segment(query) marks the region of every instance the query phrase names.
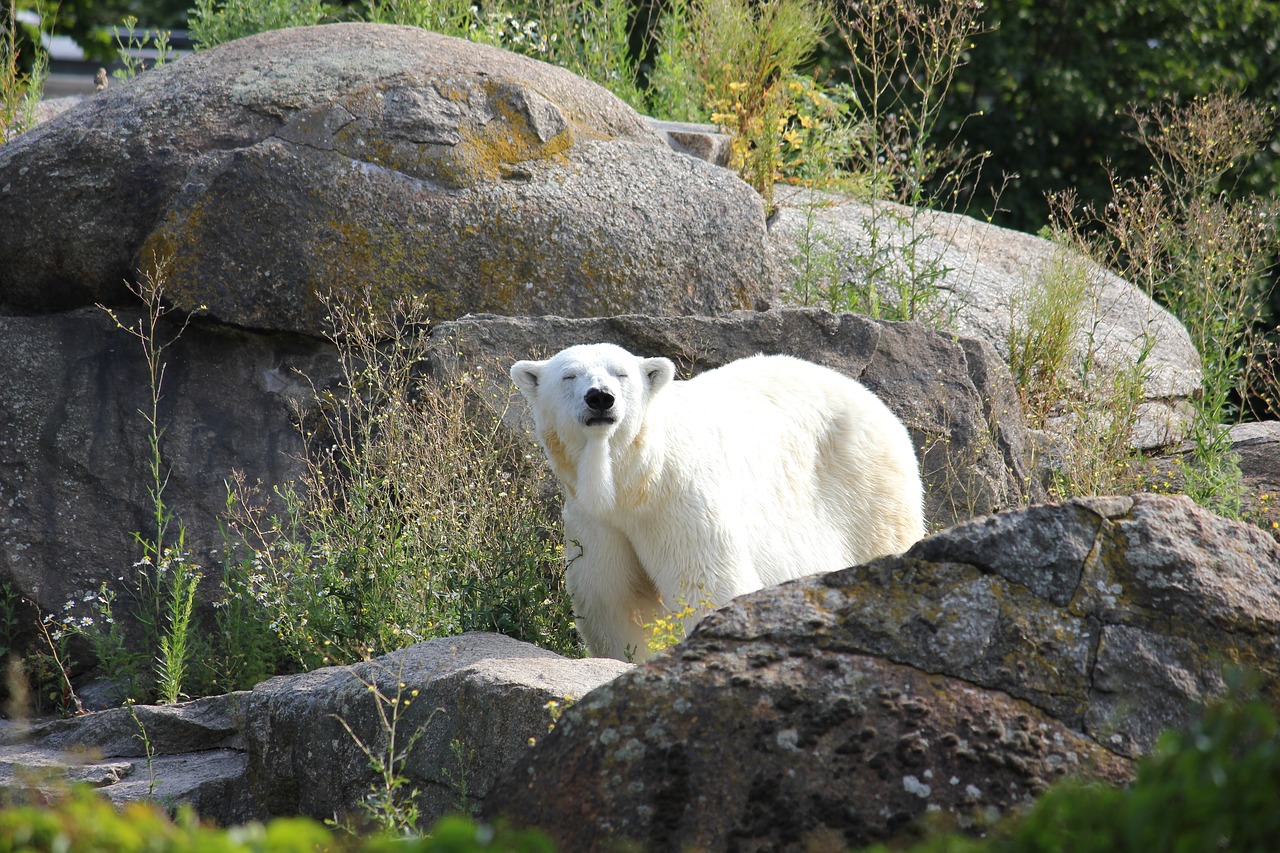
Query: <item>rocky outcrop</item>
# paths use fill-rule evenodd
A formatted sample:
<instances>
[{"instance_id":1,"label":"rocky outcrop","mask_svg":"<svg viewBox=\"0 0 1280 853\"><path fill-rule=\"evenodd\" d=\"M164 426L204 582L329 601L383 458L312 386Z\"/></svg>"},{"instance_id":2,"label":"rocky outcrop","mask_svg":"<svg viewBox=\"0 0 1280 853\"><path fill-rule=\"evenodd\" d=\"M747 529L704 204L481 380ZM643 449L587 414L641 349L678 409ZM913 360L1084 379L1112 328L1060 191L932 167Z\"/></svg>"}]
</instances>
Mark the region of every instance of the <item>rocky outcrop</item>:
<instances>
[{"instance_id":1,"label":"rocky outcrop","mask_svg":"<svg viewBox=\"0 0 1280 853\"><path fill-rule=\"evenodd\" d=\"M992 349L976 341L958 341L915 324L882 323L812 310L737 313L727 318L623 317L594 320L477 318L439 325L430 333L437 371L487 371L494 378L487 386L516 393L505 373L511 362L586 341L613 341L646 355L668 355L692 373L756 352L788 352L830 365L865 382L909 424L923 459L930 529L1025 501L1029 472L1025 431L1007 372ZM0 346L9 356L10 370L0 372L0 413L7 437L0 445L0 501L8 506L0 522L0 580L50 613L119 576L141 556L132 534L151 530L153 506L148 491L149 443L142 412L151 405L141 345L97 309L43 317L0 317ZM212 575L224 543L217 522L226 505L226 481L235 470L270 487L300 476L302 444L294 425L295 405L314 402L310 381L321 389L337 378L334 348L309 337L247 331L209 323L191 324L163 355L166 365L160 410L166 503L184 526L191 557ZM126 326L138 322L137 313L119 313ZM163 326L160 337L167 342L177 328Z\"/></svg>"},{"instance_id":2,"label":"rocky outcrop","mask_svg":"<svg viewBox=\"0 0 1280 853\"><path fill-rule=\"evenodd\" d=\"M1220 519L1183 498L1138 496L1079 500L976 519L924 540L903 556L793 582L740 598L705 619L686 642L587 696L493 789L485 813L546 829L566 851L593 849L603 835L651 849L844 849L899 837L930 810L952 811L960 821L989 818L1066 774L1118 779L1129 773L1129 759L1152 747L1159 730L1188 722L1205 700L1223 691L1223 668L1236 663L1257 670L1273 700L1280 695L1280 547L1254 527Z\"/></svg>"},{"instance_id":3,"label":"rocky outcrop","mask_svg":"<svg viewBox=\"0 0 1280 853\"><path fill-rule=\"evenodd\" d=\"M379 778L360 745L385 759L394 725L397 749L394 771L407 782L426 824L454 809L480 806L495 778L550 728L548 701L571 702L630 667L612 660L571 660L496 634L470 634L419 644L363 664L275 678L247 691L171 706L122 708L31 726L10 725L0 736L0 789L47 787L65 781L88 782L116 802L144 800L190 803L203 818L229 826L272 816L305 814L320 819L364 820L361 804Z\"/></svg>"},{"instance_id":4,"label":"rocky outcrop","mask_svg":"<svg viewBox=\"0 0 1280 853\"><path fill-rule=\"evenodd\" d=\"M779 187L779 208L770 221L770 241L780 268L792 276L791 289L805 255L829 255L842 285L858 289L870 278L878 279L884 300L894 301L890 280L915 276L939 294L930 319L965 336L985 340L1007 359L1011 331L1037 282L1064 269L1064 250L1050 240L1001 228L964 215L908 208L886 202L869 203L854 197ZM1091 292L1082 307L1073 344L1078 359L1088 358L1102 376L1130 371L1142 359L1145 396L1131 440L1136 448L1155 448L1182 440L1189 427L1189 401L1200 389L1200 359L1183 325L1139 289L1111 273L1070 254L1088 280Z\"/></svg>"},{"instance_id":5,"label":"rocky outcrop","mask_svg":"<svg viewBox=\"0 0 1280 853\"><path fill-rule=\"evenodd\" d=\"M593 316L624 312L714 314L764 303L772 296L773 275L766 258L764 213L760 198L732 173L671 150L637 114L606 90L558 68L501 50L406 27L344 24L267 32L185 57L85 100L0 148L0 220L23 224L0 232L0 308L34 314L128 300L123 281L162 258L167 264L170 298L177 307L242 327L317 332L325 325L319 292L368 289L379 306L403 295L421 294L435 317L447 319L472 311Z\"/></svg>"},{"instance_id":6,"label":"rocky outcrop","mask_svg":"<svg viewBox=\"0 0 1280 853\"><path fill-rule=\"evenodd\" d=\"M963 825L990 820L1067 775L1123 780L1163 728L1188 723L1205 700L1221 692L1225 666L1252 667L1270 698L1280 701L1280 546L1255 528L1215 517L1183 498L1136 496L1042 505L973 520L922 541L907 554L753 593L708 616L687 641L639 668L608 660L570 660L499 635L470 634L423 643L370 662L269 680L248 691L174 706L118 709L23 728L10 723L0 738L0 788L44 786L61 779L85 780L119 802L146 798L193 803L203 818L229 824L276 815L300 814L358 822L375 775L366 752L385 757L394 727L400 775L426 820L463 805L550 830L565 851L597 849L602 836L652 849L842 849L905 836L920 817L941 809ZM546 702L578 699L550 730Z\"/></svg>"},{"instance_id":7,"label":"rocky outcrop","mask_svg":"<svg viewBox=\"0 0 1280 853\"><path fill-rule=\"evenodd\" d=\"M0 581L50 614L61 612L63 603L120 577L141 555L132 533L151 535L153 505L148 491L149 437L142 413L150 408L148 373L140 344L97 308L41 317L0 317L0 348L6 355L6 368L0 371L0 504ZM187 530L192 559L214 575L222 545L217 518L226 508L227 480L236 469L267 484L285 483L300 476L302 442L292 422L294 404L313 399L304 374L323 384L337 372L333 347L302 336L259 334L211 324L193 324L163 354L165 369L159 413L167 503ZM140 322L139 312L123 310L117 316L128 327ZM167 342L179 329L162 323L159 343ZM23 626L34 631L34 618Z\"/></svg>"}]
</instances>

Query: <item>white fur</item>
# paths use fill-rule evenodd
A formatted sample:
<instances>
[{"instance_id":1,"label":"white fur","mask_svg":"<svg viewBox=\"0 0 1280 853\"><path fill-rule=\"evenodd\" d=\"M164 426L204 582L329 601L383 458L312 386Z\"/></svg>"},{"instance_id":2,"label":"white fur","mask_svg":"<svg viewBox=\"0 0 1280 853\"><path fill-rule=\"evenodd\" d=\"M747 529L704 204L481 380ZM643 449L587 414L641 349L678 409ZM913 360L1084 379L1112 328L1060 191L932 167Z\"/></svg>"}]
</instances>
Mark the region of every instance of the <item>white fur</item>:
<instances>
[{"instance_id":1,"label":"white fur","mask_svg":"<svg viewBox=\"0 0 1280 853\"><path fill-rule=\"evenodd\" d=\"M722 606L735 596L811 573L835 570L904 550L924 535L922 487L914 448L904 425L878 398L858 382L835 371L789 356L757 356L739 360L686 381L673 381L674 365L666 358L640 358L611 343L570 347L546 361L519 361L511 369L511 377L531 404L539 439L566 492L564 512L568 586L583 637L592 655L641 659L647 656L645 623L670 610L693 604L700 612L685 621L687 629L710 607ZM612 422L587 423L595 415L585 400L591 390L613 395Z\"/></svg>"}]
</instances>

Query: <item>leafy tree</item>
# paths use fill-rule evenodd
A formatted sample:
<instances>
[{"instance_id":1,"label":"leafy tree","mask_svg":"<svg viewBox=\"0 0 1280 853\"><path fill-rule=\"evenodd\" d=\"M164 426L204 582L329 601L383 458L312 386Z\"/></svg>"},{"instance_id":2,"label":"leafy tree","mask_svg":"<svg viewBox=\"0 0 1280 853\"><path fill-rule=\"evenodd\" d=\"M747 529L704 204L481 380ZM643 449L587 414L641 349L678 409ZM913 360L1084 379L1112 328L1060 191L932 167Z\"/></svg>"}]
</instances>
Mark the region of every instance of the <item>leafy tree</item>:
<instances>
[{"instance_id":1,"label":"leafy tree","mask_svg":"<svg viewBox=\"0 0 1280 853\"><path fill-rule=\"evenodd\" d=\"M1223 91L1271 105L1280 101L1280 3L1255 0L1096 0L1044 3L1033 0L988 0L984 20L996 29L976 40L967 64L958 70L941 124L972 150L992 152L973 197L979 204L999 195L999 223L1034 233L1048 221L1047 192L1074 187L1082 201L1103 205L1110 196L1107 164L1123 179L1147 173L1152 165L1148 151L1133 136L1135 125L1126 110ZM1246 169L1248 188L1265 194L1280 185L1280 145L1274 144ZM1005 174L1018 176L1001 189Z\"/></svg>"},{"instance_id":2,"label":"leafy tree","mask_svg":"<svg viewBox=\"0 0 1280 853\"><path fill-rule=\"evenodd\" d=\"M111 34L111 26L119 26L128 15L138 19L141 26L159 27L167 29L186 28L188 0L17 0L16 9L34 11L40 15L43 32L72 37L91 60L108 61L115 57L117 47ZM0 22L7 26L10 0L0 0Z\"/></svg>"}]
</instances>

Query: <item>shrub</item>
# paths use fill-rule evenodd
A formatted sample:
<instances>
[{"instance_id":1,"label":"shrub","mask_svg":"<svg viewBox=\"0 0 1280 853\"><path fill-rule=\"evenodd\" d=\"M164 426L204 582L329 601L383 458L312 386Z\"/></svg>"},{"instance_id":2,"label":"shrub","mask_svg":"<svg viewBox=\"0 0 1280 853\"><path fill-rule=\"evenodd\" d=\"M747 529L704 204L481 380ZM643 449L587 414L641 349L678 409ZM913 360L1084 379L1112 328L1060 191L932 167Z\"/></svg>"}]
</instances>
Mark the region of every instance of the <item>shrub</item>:
<instances>
[{"instance_id":1,"label":"shrub","mask_svg":"<svg viewBox=\"0 0 1280 853\"><path fill-rule=\"evenodd\" d=\"M540 832L490 827L462 817L447 817L439 821L426 837L404 840L379 835L364 839L339 834L308 818L277 818L265 824L252 824L226 830L201 825L188 810L180 809L174 819L152 804L132 803L117 811L105 798L81 786L49 803L12 806L0 810L0 853L220 853L313 853L318 850L355 853L468 853L475 851L498 851L502 853L552 853L554 848Z\"/></svg>"},{"instance_id":2,"label":"shrub","mask_svg":"<svg viewBox=\"0 0 1280 853\"><path fill-rule=\"evenodd\" d=\"M510 434L491 405L510 405L513 391L489 386L483 371L446 381L423 376L426 326L420 308L403 304L396 319L378 317L368 305L329 303L341 369L336 389L314 389L318 415L300 414L309 451L304 478L276 489L278 513L269 513L251 483L234 483L230 501L231 564L224 584L226 613L254 612L300 667L339 663L381 654L421 640L475 630L497 631L566 654L580 654L563 579L563 560L557 520L546 498L548 474L540 458Z\"/></svg>"},{"instance_id":3,"label":"shrub","mask_svg":"<svg viewBox=\"0 0 1280 853\"><path fill-rule=\"evenodd\" d=\"M297 26L320 24L332 17L334 10L321 0L195 0L195 4L189 11L189 32L196 49L205 49L233 40L257 33Z\"/></svg>"},{"instance_id":4,"label":"shrub","mask_svg":"<svg viewBox=\"0 0 1280 853\"><path fill-rule=\"evenodd\" d=\"M7 12L1 19L5 25L0 34L0 146L35 125L36 106L42 97L44 83L48 70L48 56L37 39L32 41L33 47L30 68L25 70L20 60L19 33L16 0L9 0Z\"/></svg>"},{"instance_id":5,"label":"shrub","mask_svg":"<svg viewBox=\"0 0 1280 853\"><path fill-rule=\"evenodd\" d=\"M1112 174L1113 198L1101 212L1089 206L1078 212L1069 205L1054 205L1059 227L1077 237L1094 258L1168 307L1184 324L1201 357L1204 388L1195 402L1191 461L1182 468L1183 488L1190 497L1224 515L1240 517L1242 492L1240 473L1234 462L1227 426L1241 415L1236 401L1245 389L1245 364L1255 355L1255 328L1266 301L1266 273L1276 254L1278 202L1251 194L1233 199L1224 187L1234 165L1265 143L1271 128L1270 110L1234 96L1221 94L1178 105L1133 112L1138 135L1157 164L1151 175L1129 181Z\"/></svg>"}]
</instances>

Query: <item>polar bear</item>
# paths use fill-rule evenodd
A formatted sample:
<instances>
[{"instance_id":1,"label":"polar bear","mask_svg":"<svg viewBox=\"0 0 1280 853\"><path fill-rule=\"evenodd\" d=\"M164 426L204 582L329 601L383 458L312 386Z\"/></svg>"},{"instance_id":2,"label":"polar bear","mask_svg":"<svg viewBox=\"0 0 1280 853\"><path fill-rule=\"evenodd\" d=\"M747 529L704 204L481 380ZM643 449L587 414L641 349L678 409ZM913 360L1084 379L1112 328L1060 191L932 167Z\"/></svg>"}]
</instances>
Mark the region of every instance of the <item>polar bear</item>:
<instances>
[{"instance_id":1,"label":"polar bear","mask_svg":"<svg viewBox=\"0 0 1280 853\"><path fill-rule=\"evenodd\" d=\"M566 581L581 634L591 655L640 660L648 656L646 622L689 605L702 610L684 620L687 631L709 607L720 607L736 596L808 574L835 570L905 550L924 535L923 492L915 450L906 428L881 400L858 382L831 369L788 356L760 355L738 360L685 381L674 381L675 366L668 358L641 358L618 346L604 343L569 347L544 361L518 360L509 375L531 405L538 440L566 493L563 514L567 566Z\"/></svg>"}]
</instances>

